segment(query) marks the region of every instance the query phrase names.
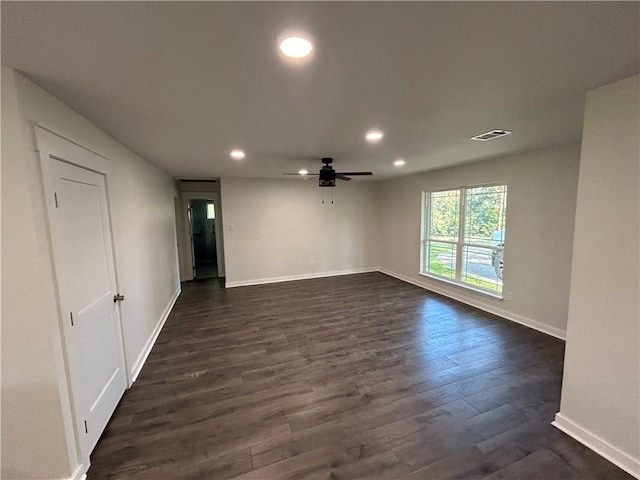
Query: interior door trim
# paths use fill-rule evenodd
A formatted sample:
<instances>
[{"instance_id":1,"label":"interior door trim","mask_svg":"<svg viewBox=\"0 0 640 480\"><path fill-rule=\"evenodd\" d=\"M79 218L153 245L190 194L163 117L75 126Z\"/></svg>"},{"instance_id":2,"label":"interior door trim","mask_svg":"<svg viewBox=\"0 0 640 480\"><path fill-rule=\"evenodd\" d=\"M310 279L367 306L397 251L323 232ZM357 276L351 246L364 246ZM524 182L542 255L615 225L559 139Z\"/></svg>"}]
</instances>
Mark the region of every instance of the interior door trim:
<instances>
[{"instance_id":1,"label":"interior door trim","mask_svg":"<svg viewBox=\"0 0 640 480\"><path fill-rule=\"evenodd\" d=\"M206 191L200 192L182 191L180 194L180 201L183 212L186 212L191 200L205 200L212 201L215 206L215 211L216 251L218 270L218 277L225 277L224 250L224 240L222 232L222 218L223 214L220 199L220 193L216 191ZM184 271L186 275L185 280L189 281L194 279L193 271L194 266L190 251L192 247L192 240L190 247L189 231L190 228L188 215L184 214L181 227L183 230L185 239L182 254L186 267Z\"/></svg>"}]
</instances>

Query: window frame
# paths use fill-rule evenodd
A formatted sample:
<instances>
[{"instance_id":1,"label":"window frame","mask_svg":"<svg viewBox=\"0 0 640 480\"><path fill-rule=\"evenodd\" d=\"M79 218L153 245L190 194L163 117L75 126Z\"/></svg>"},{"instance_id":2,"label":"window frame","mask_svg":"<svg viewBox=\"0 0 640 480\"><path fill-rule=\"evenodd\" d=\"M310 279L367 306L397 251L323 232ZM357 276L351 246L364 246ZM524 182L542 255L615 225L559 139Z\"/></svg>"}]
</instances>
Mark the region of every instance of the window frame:
<instances>
[{"instance_id":1,"label":"window frame","mask_svg":"<svg viewBox=\"0 0 640 480\"><path fill-rule=\"evenodd\" d=\"M421 227L420 250L420 275L469 290L478 293L502 300L504 299L504 282L500 291L496 291L466 282L462 280L463 274L462 269L463 251L464 247L493 248L483 244L465 243L465 237L467 205L466 199L468 190L484 187L504 186L507 199L509 190L507 182L492 182L482 184L466 185L430 190L423 190L421 198ZM453 241L434 239L430 236L431 224L431 194L443 192L453 192L459 190L458 221L457 240ZM437 242L450 244L455 246L455 276L452 278L429 271L427 260L429 255L427 251L429 242ZM505 207L505 220L503 228L505 232L502 245L503 253L506 240L506 212L509 207Z\"/></svg>"}]
</instances>

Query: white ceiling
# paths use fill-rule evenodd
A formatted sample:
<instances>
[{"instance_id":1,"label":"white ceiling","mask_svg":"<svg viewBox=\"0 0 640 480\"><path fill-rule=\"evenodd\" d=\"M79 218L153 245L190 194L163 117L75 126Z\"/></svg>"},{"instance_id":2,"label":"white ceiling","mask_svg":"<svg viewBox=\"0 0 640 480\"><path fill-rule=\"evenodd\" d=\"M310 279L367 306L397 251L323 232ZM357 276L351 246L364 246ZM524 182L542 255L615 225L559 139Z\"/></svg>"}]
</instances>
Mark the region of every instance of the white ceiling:
<instances>
[{"instance_id":1,"label":"white ceiling","mask_svg":"<svg viewBox=\"0 0 640 480\"><path fill-rule=\"evenodd\" d=\"M378 179L580 140L585 91L640 72L640 2L321 2L151 2L2 2L2 63L20 71L134 151L177 178L205 178L231 176L280 177L283 172L320 168L319 156L334 156L336 170L372 170ZM277 54L275 36L292 27L304 30L315 39L315 55L306 65L290 65ZM469 137L497 128L512 130L514 134L488 142L469 141ZM362 136L371 126L381 128L386 135L379 145L368 145ZM244 161L230 160L228 152L237 146L248 153ZM400 156L408 162L400 170L391 163Z\"/></svg>"}]
</instances>

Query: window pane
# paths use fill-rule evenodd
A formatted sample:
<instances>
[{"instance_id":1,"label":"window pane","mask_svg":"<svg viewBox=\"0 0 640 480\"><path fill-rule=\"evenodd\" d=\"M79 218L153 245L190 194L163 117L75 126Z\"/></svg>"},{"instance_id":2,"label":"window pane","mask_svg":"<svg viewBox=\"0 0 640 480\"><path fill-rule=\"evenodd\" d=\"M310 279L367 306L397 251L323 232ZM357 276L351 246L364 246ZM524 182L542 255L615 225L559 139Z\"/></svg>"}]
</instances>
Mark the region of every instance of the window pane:
<instances>
[{"instance_id":1,"label":"window pane","mask_svg":"<svg viewBox=\"0 0 640 480\"><path fill-rule=\"evenodd\" d=\"M464 246L462 250L462 259L461 280L466 283L482 288L498 292L502 292L502 273L503 259L502 255L503 247L499 246L492 248L488 248L473 246Z\"/></svg>"},{"instance_id":2,"label":"window pane","mask_svg":"<svg viewBox=\"0 0 640 480\"><path fill-rule=\"evenodd\" d=\"M504 239L506 231L505 225L506 205L506 195L507 189L506 185L470 188L466 191L464 244L483 245L496 247L504 244Z\"/></svg>"},{"instance_id":3,"label":"window pane","mask_svg":"<svg viewBox=\"0 0 640 480\"><path fill-rule=\"evenodd\" d=\"M430 193L430 201L429 208L430 216L429 221L428 238L432 240L440 240L456 242L458 238L460 202L460 190L449 190L451 191L435 192Z\"/></svg>"},{"instance_id":4,"label":"window pane","mask_svg":"<svg viewBox=\"0 0 640 480\"><path fill-rule=\"evenodd\" d=\"M208 203L207 206L207 219L215 219L215 208L213 203Z\"/></svg>"},{"instance_id":5,"label":"window pane","mask_svg":"<svg viewBox=\"0 0 640 480\"><path fill-rule=\"evenodd\" d=\"M425 266L425 271L431 273L437 274L451 278L455 278L456 258L457 245L453 243L449 243L433 241L428 241L426 245Z\"/></svg>"}]
</instances>

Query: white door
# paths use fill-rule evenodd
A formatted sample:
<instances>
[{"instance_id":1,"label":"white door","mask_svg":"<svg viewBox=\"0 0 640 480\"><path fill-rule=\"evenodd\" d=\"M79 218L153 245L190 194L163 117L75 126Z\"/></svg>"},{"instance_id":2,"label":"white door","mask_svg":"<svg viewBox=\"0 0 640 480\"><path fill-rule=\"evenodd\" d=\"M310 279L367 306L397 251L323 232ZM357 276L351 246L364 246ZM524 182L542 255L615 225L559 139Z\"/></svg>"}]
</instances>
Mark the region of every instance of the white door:
<instances>
[{"instance_id":1,"label":"white door","mask_svg":"<svg viewBox=\"0 0 640 480\"><path fill-rule=\"evenodd\" d=\"M48 201L52 240L65 347L71 387L77 435L83 456L89 456L126 388L123 347L118 308L114 298L116 294L115 271L111 238L111 231L104 175L54 159L48 158L53 196Z\"/></svg>"}]
</instances>

